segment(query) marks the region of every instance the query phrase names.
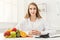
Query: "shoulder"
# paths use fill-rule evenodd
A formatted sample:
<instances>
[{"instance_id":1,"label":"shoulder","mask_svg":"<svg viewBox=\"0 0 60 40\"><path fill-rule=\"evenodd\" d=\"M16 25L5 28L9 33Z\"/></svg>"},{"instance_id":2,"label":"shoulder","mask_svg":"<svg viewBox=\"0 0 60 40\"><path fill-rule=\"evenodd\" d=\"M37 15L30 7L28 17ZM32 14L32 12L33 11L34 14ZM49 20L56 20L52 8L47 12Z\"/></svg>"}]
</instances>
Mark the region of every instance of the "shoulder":
<instances>
[{"instance_id":1,"label":"shoulder","mask_svg":"<svg viewBox=\"0 0 60 40\"><path fill-rule=\"evenodd\" d=\"M42 18L37 20L40 22L45 23L47 22L46 19Z\"/></svg>"},{"instance_id":2,"label":"shoulder","mask_svg":"<svg viewBox=\"0 0 60 40\"><path fill-rule=\"evenodd\" d=\"M44 18L40 18L40 19L37 20L39 21L44 21L45 19Z\"/></svg>"}]
</instances>

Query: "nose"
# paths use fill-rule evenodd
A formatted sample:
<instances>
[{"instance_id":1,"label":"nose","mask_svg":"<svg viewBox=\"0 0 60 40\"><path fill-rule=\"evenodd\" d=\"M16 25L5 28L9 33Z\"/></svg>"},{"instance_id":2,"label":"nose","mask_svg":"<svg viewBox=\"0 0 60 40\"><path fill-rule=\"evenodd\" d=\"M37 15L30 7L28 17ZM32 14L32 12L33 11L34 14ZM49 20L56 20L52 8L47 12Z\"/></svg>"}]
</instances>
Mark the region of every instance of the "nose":
<instances>
[{"instance_id":1,"label":"nose","mask_svg":"<svg viewBox=\"0 0 60 40\"><path fill-rule=\"evenodd\" d=\"M34 12L33 8L31 11Z\"/></svg>"}]
</instances>

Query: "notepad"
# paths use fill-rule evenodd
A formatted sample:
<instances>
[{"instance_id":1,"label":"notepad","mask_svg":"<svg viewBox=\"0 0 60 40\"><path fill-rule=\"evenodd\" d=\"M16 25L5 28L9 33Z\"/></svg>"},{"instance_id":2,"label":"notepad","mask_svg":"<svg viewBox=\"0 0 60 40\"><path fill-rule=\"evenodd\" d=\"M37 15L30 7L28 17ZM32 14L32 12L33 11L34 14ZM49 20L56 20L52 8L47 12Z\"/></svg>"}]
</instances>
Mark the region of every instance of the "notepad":
<instances>
[{"instance_id":1,"label":"notepad","mask_svg":"<svg viewBox=\"0 0 60 40\"><path fill-rule=\"evenodd\" d=\"M50 38L55 38L60 37L60 34L57 34L50 36Z\"/></svg>"}]
</instances>

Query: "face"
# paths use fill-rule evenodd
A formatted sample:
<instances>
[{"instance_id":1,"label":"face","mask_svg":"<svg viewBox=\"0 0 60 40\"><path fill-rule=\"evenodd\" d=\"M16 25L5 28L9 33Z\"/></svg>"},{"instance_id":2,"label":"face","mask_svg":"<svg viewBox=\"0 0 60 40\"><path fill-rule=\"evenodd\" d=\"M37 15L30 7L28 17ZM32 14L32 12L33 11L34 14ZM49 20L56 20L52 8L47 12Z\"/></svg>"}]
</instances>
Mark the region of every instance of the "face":
<instances>
[{"instance_id":1,"label":"face","mask_svg":"<svg viewBox=\"0 0 60 40\"><path fill-rule=\"evenodd\" d=\"M29 8L29 12L31 16L36 16L36 10L37 12L36 8L37 10L36 6L32 5L30 5Z\"/></svg>"}]
</instances>

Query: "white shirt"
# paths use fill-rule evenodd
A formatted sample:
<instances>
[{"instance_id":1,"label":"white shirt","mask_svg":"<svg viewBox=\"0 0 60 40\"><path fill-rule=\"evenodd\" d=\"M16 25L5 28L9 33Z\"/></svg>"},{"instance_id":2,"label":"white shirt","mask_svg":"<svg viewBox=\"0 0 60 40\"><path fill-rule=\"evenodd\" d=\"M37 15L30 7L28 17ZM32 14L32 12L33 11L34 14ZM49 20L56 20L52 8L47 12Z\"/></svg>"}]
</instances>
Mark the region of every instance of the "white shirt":
<instances>
[{"instance_id":1,"label":"white shirt","mask_svg":"<svg viewBox=\"0 0 60 40\"><path fill-rule=\"evenodd\" d=\"M26 19L20 23L19 23L15 26L19 29L24 31L28 33L29 32L32 30L37 30L41 32L41 35L45 34L50 33L49 30L50 30L49 27L48 23L42 18L40 19L37 18L35 22L31 22L29 17L28 19Z\"/></svg>"}]
</instances>

